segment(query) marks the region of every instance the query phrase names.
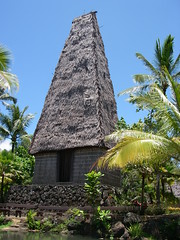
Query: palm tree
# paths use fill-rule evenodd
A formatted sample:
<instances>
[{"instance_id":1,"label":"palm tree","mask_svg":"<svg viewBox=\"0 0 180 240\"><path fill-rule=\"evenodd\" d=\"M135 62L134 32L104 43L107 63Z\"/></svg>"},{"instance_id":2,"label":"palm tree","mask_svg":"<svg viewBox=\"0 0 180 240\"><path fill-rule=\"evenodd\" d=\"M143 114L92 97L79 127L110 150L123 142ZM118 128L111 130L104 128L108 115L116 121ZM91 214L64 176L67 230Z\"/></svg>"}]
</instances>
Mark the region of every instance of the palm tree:
<instances>
[{"instance_id":1,"label":"palm tree","mask_svg":"<svg viewBox=\"0 0 180 240\"><path fill-rule=\"evenodd\" d=\"M10 91L18 89L19 85L18 81L17 76L9 72L10 65L11 61L11 56L10 52L1 45L0 46L0 89L6 89Z\"/></svg>"},{"instance_id":2,"label":"palm tree","mask_svg":"<svg viewBox=\"0 0 180 240\"><path fill-rule=\"evenodd\" d=\"M8 138L10 138L12 145L12 152L14 152L16 146L19 140L20 142L22 138L28 135L26 131L26 130L34 116L33 114L29 114L25 115L25 113L28 108L28 106L26 106L21 112L18 106L14 104L5 104L8 111L9 111L9 115L1 114L0 115L0 124L1 122L0 130L0 134L3 139Z\"/></svg>"},{"instance_id":3,"label":"palm tree","mask_svg":"<svg viewBox=\"0 0 180 240\"><path fill-rule=\"evenodd\" d=\"M180 72L178 69L180 62L180 53L174 61L173 51L174 39L170 34L165 40L162 46L161 46L159 38L156 42L154 65L149 62L141 53L136 53L137 58L141 60L150 72L150 74L137 74L133 76L134 81L138 84L136 87L130 88L123 91L118 95L129 94L130 96L128 100L131 103L136 104L136 96L141 96L147 93L149 89L148 86L154 83L160 88L165 96L168 86L168 82L164 73L163 68L166 68L169 73L173 79L177 82L180 78ZM161 124L159 122L155 121L154 117L156 114L155 109L148 110L148 115L144 119L145 123L144 130L146 131L150 131L156 134L159 129L161 128ZM144 108L143 104L138 103L138 110L143 110Z\"/></svg>"},{"instance_id":4,"label":"palm tree","mask_svg":"<svg viewBox=\"0 0 180 240\"><path fill-rule=\"evenodd\" d=\"M98 167L103 168L121 168L125 166L130 162L131 163L151 161L157 173L157 186L159 183L159 166L170 159L174 159L180 162L180 140L179 136L180 132L180 85L176 81L175 82L165 66L162 70L165 77L171 92L172 102L170 101L156 83L149 85L147 92L138 95L134 95L133 98L138 106L142 106L146 109L151 110L155 109L155 116L157 120L161 121L161 128L157 135L149 133L139 131L129 130L118 130L106 138L116 142L117 144L111 149L107 151L106 155L100 158L97 163ZM160 202L159 195L159 189L157 189L158 203Z\"/></svg>"},{"instance_id":5,"label":"palm tree","mask_svg":"<svg viewBox=\"0 0 180 240\"><path fill-rule=\"evenodd\" d=\"M145 86L149 85L149 83L156 83L160 88L163 92L165 94L168 87L168 82L167 82L163 72L163 68L166 67L166 68L173 79L177 81L180 77L180 70L178 73L177 69L180 62L180 53L178 56L175 61L174 59L173 52L174 39L175 38L170 35L168 35L163 44L161 48L161 46L159 38L156 42L155 51L155 61L154 59L155 64L154 66L140 53L136 53L136 57L141 60L146 67L150 70L151 74L137 74L133 76L135 82Z\"/></svg>"}]
</instances>

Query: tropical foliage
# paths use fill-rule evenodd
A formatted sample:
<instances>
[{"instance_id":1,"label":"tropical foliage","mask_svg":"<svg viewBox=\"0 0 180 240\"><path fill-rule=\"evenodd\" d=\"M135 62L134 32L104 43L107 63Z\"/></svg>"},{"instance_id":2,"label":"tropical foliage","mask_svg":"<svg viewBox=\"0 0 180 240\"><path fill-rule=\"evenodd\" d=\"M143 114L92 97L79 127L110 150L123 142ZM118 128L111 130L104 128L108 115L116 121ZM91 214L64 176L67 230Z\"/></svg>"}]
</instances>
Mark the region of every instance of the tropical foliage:
<instances>
[{"instance_id":1,"label":"tropical foliage","mask_svg":"<svg viewBox=\"0 0 180 240\"><path fill-rule=\"evenodd\" d=\"M28 154L28 150L21 146L19 146L16 151L16 154L14 154L10 151L3 150L0 154L0 170L1 198L1 202L3 202L4 198L5 195L11 185L16 184L28 184L32 182L34 167L35 160L34 156L32 156Z\"/></svg>"},{"instance_id":2,"label":"tropical foliage","mask_svg":"<svg viewBox=\"0 0 180 240\"><path fill-rule=\"evenodd\" d=\"M0 46L0 89L6 89L10 91L18 89L19 85L18 81L17 76L9 72L11 60L11 55L9 51L1 45Z\"/></svg>"},{"instance_id":3,"label":"tropical foliage","mask_svg":"<svg viewBox=\"0 0 180 240\"><path fill-rule=\"evenodd\" d=\"M28 135L26 131L27 128L31 122L31 121L34 117L34 115L29 113L30 114L25 115L25 111L26 112L28 108L27 105L21 112L20 107L14 104L6 104L6 107L9 113L9 115L3 114L1 112L0 117L0 124L1 122L0 129L0 136L4 139L8 138L11 140L12 146L12 152L14 152L15 148L18 144L20 142L25 138L28 138Z\"/></svg>"},{"instance_id":4,"label":"tropical foliage","mask_svg":"<svg viewBox=\"0 0 180 240\"><path fill-rule=\"evenodd\" d=\"M148 109L152 115L149 119L151 123L158 123L158 127L156 127L156 131L152 128L150 132L144 132L141 130L131 130L131 128L122 128L121 130L117 129L118 130L106 138L109 140L113 140L116 144L113 148L107 151L106 155L100 158L97 164L101 168L122 168L129 164L144 164L151 165L156 173L157 177L157 202L160 202L159 184L161 171L161 167L168 162L173 160L176 161L180 161L180 141L179 137L180 129L180 84L176 81L179 77L180 73L178 72L174 74L173 73L180 60L180 54L174 62L173 60L173 38L169 35L161 49L160 45L160 41L156 42L156 46L157 70L140 54L136 55L143 61L145 65L151 69L152 75L135 75L135 80L141 84L139 86L126 90L120 94L129 93L130 95L129 101L136 104L139 109ZM168 86L170 90L169 90L168 95L165 94Z\"/></svg>"},{"instance_id":5,"label":"tropical foliage","mask_svg":"<svg viewBox=\"0 0 180 240\"><path fill-rule=\"evenodd\" d=\"M136 57L140 60L142 61L145 66L149 70L151 74L135 74L133 77L134 81L139 84L144 86L145 87L150 84L155 83L156 83L165 95L168 87L168 83L166 80L163 69L166 68L169 73L176 82L180 77L180 71L177 71L180 61L180 53L174 61L174 54L173 49L174 43L174 39L175 38L170 35L168 35L163 44L161 48L161 46L159 38L156 42L155 51L155 57L154 61L155 65L151 64L141 53L136 53Z\"/></svg>"},{"instance_id":6,"label":"tropical foliage","mask_svg":"<svg viewBox=\"0 0 180 240\"><path fill-rule=\"evenodd\" d=\"M101 193L100 188L100 178L104 176L105 175L100 172L92 171L86 174L85 175L86 178L85 179L86 181L84 187L87 197L89 203L93 208L97 206L99 203L99 198Z\"/></svg>"},{"instance_id":7,"label":"tropical foliage","mask_svg":"<svg viewBox=\"0 0 180 240\"><path fill-rule=\"evenodd\" d=\"M140 59L145 66L150 72L150 74L135 74L133 77L135 83L138 84L137 87L128 89L120 93L119 95L126 94L130 94L129 100L132 104L136 103L136 98L133 96L142 96L148 92L148 87L154 83L159 87L162 92L166 95L169 84L164 73L164 68L166 68L168 72L171 76L176 82L180 79L180 71L179 67L180 59L180 53L174 61L174 53L173 49L174 43L174 39L170 34L165 40L161 48L161 46L159 38L156 42L154 56L154 65L149 62L142 54L136 53L137 58ZM145 126L144 130L148 132L157 133L161 127L161 123L153 116L156 114L155 109L145 109L148 110L148 115L144 119ZM144 109L144 104L139 102L137 107L137 111Z\"/></svg>"}]
</instances>

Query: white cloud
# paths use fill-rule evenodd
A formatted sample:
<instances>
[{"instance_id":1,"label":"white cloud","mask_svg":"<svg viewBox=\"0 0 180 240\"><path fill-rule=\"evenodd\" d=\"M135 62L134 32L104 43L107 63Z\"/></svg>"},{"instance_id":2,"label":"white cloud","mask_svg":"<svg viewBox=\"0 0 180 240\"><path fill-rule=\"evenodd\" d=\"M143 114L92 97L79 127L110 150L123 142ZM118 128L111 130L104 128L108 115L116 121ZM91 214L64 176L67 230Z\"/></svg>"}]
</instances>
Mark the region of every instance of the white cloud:
<instances>
[{"instance_id":1,"label":"white cloud","mask_svg":"<svg viewBox=\"0 0 180 240\"><path fill-rule=\"evenodd\" d=\"M5 150L3 149L10 150L11 148L11 141L8 139L4 140L4 141L0 143L0 150Z\"/></svg>"}]
</instances>

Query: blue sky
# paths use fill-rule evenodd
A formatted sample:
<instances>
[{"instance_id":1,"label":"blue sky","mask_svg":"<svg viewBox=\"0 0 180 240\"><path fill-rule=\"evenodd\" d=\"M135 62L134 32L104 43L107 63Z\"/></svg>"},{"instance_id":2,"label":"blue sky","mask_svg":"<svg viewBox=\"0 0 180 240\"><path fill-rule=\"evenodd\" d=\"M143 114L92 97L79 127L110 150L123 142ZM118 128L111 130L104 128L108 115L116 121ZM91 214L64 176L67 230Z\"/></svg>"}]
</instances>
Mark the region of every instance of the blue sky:
<instances>
[{"instance_id":1,"label":"blue sky","mask_svg":"<svg viewBox=\"0 0 180 240\"><path fill-rule=\"evenodd\" d=\"M136 51L142 53L149 61L153 62L155 41L159 38L162 43L169 33L175 37L174 54L176 58L180 51L180 30L179 26L180 20L180 0L151 0L147 1L143 0L68 0L15 0L1 0L1 26L0 43L7 47L11 50L13 57L11 71L19 76L20 88L16 96L21 109L28 105L29 107L28 111L36 114L35 119L27 131L32 135L34 131L41 113L46 95L53 77L54 71L65 42L70 32L72 20L76 17L91 11L97 11L97 17L102 37L104 42L106 55L108 59L110 73L114 88L119 117L123 116L128 123L136 122L143 114L141 113L137 114L135 110L135 106L131 105L125 101L125 97L117 97L118 92L134 85L132 78L133 74L147 72L143 65L135 56Z\"/></svg>"}]
</instances>

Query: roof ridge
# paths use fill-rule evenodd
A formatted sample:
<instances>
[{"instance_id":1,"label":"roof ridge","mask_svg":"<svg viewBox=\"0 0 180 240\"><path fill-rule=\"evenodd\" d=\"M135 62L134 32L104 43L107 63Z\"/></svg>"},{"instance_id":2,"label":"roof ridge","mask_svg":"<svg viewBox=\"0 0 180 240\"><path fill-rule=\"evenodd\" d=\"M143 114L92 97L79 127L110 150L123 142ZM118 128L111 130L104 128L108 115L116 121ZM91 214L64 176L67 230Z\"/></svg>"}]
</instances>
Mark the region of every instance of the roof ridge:
<instances>
[{"instance_id":1,"label":"roof ridge","mask_svg":"<svg viewBox=\"0 0 180 240\"><path fill-rule=\"evenodd\" d=\"M100 89L99 79L98 64L98 59L96 46L96 42L94 41L96 34L93 34L94 37L92 42L93 44L93 50L95 57L95 61L96 77L96 83L98 99L97 102L97 115L99 124L100 134L99 145L103 144L102 143L103 138L102 129L102 115L101 106ZM97 33L97 31L94 20L96 21L96 19L93 19L92 22L94 33Z\"/></svg>"},{"instance_id":2,"label":"roof ridge","mask_svg":"<svg viewBox=\"0 0 180 240\"><path fill-rule=\"evenodd\" d=\"M97 11L92 11L86 14L84 14L80 16L73 19L72 23L77 22L75 21L79 21L83 18L87 17L89 15L93 15L91 16L96 15Z\"/></svg>"}]
</instances>

